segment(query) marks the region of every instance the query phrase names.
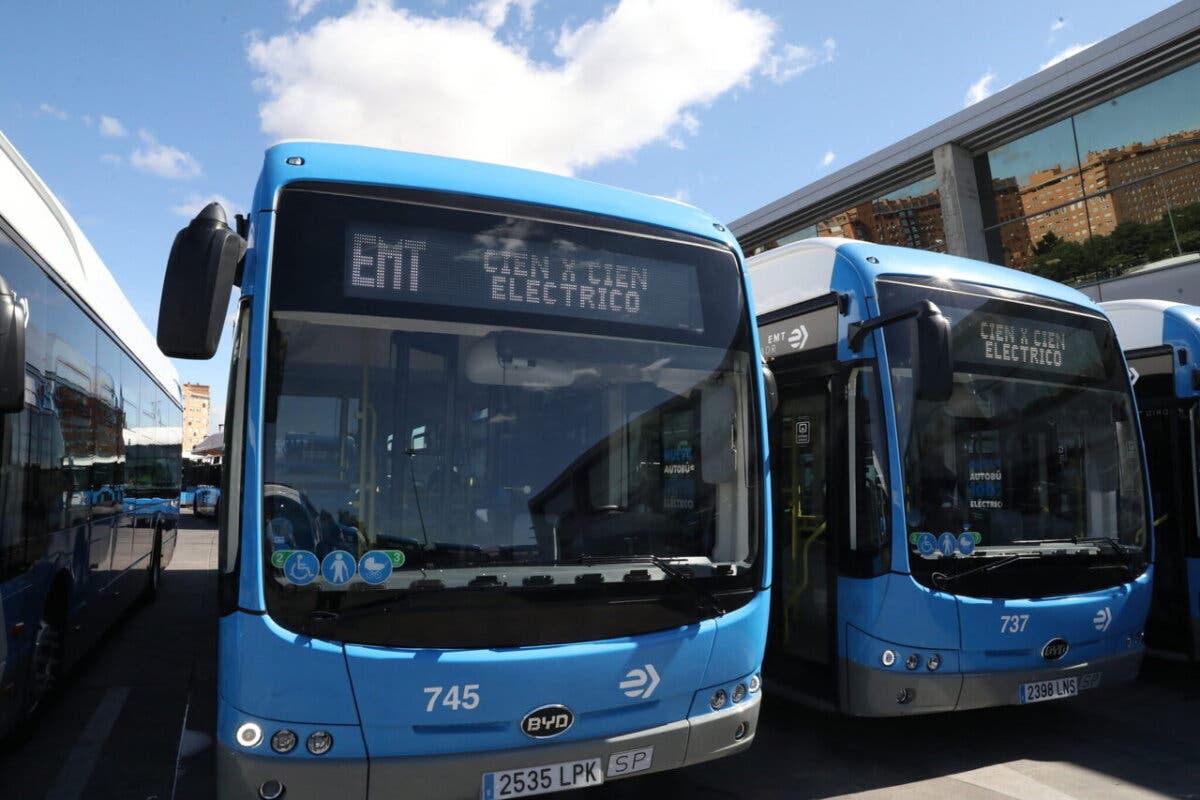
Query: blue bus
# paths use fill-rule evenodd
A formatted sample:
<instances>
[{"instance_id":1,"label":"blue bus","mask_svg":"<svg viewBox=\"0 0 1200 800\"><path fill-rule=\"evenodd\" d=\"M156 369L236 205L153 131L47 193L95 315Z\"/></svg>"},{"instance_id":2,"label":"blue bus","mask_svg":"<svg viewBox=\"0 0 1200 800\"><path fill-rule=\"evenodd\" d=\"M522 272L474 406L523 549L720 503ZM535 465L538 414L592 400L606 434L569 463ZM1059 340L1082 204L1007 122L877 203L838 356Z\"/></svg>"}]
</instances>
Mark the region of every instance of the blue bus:
<instances>
[{"instance_id":1,"label":"blue bus","mask_svg":"<svg viewBox=\"0 0 1200 800\"><path fill-rule=\"evenodd\" d=\"M62 675L136 597L152 599L174 550L182 437L181 390L175 372L75 222L9 141L0 133L0 599L0 735L27 731Z\"/></svg>"},{"instance_id":2,"label":"blue bus","mask_svg":"<svg viewBox=\"0 0 1200 800\"><path fill-rule=\"evenodd\" d=\"M1128 362L1136 377L1134 385L1146 447L1155 516L1156 549L1154 595L1146 633L1147 645L1153 650L1179 654L1193 660L1200 659L1200 493L1200 462L1197 458L1197 437L1200 432L1197 410L1200 382L1200 307L1159 300L1121 300L1099 304L1111 319Z\"/></svg>"},{"instance_id":3,"label":"blue bus","mask_svg":"<svg viewBox=\"0 0 1200 800\"><path fill-rule=\"evenodd\" d=\"M269 148L248 218L231 228L215 203L177 234L168 264L157 340L166 353L191 359L212 357L233 283L240 286L228 395L221 499L217 780L221 797L511 798L589 786L733 754L753 742L760 705L760 669L768 620L770 560L763 374L739 247L726 228L690 206L557 176L491 165L354 146L296 141Z\"/></svg>"},{"instance_id":4,"label":"blue bus","mask_svg":"<svg viewBox=\"0 0 1200 800\"><path fill-rule=\"evenodd\" d=\"M774 687L859 715L900 715L1052 700L1131 680L1139 669L1151 592L1150 508L1137 416L1125 363L1107 318L1087 297L1053 282L962 258L834 238L796 242L748 259L762 349L777 380L780 405L770 432L775 536L775 594L766 675Z\"/></svg>"}]
</instances>

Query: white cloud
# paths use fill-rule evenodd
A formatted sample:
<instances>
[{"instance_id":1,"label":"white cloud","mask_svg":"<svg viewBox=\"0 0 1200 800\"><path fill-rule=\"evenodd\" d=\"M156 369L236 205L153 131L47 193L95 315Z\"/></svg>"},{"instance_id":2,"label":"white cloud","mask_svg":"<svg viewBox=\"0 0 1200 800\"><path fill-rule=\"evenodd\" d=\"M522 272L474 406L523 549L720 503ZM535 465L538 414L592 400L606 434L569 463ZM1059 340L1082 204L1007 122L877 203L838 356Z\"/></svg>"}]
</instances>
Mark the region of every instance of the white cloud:
<instances>
[{"instance_id":1,"label":"white cloud","mask_svg":"<svg viewBox=\"0 0 1200 800\"><path fill-rule=\"evenodd\" d=\"M1050 27L1050 32L1053 34L1061 30L1068 25L1064 17L1059 17L1054 21L1053 21Z\"/></svg>"},{"instance_id":2,"label":"white cloud","mask_svg":"<svg viewBox=\"0 0 1200 800\"><path fill-rule=\"evenodd\" d=\"M202 168L193 156L174 147L159 143L151 133L145 130L139 130L139 136L144 146L135 150L129 156L130 165L157 176L172 179L189 179L202 175Z\"/></svg>"},{"instance_id":3,"label":"white cloud","mask_svg":"<svg viewBox=\"0 0 1200 800\"><path fill-rule=\"evenodd\" d=\"M68 113L48 103L41 103L38 108L39 115L48 116L60 120L66 120L70 117Z\"/></svg>"},{"instance_id":4,"label":"white cloud","mask_svg":"<svg viewBox=\"0 0 1200 800\"><path fill-rule=\"evenodd\" d=\"M323 19L310 30L250 41L247 58L261 74L255 85L267 95L259 110L262 130L273 136L322 138L519 165L568 174L633 152L647 144L697 127L695 112L734 87L748 84L770 47L774 24L765 14L740 7L737 0L622 0L598 18L555 35L555 62L535 61L526 49L505 42L476 16L424 17L381 0L365 0L343 16Z\"/></svg>"},{"instance_id":5,"label":"white cloud","mask_svg":"<svg viewBox=\"0 0 1200 800\"><path fill-rule=\"evenodd\" d=\"M123 137L127 135L127 130L117 118L104 115L99 116L99 131L102 135L110 137Z\"/></svg>"},{"instance_id":6,"label":"white cloud","mask_svg":"<svg viewBox=\"0 0 1200 800\"><path fill-rule=\"evenodd\" d=\"M777 84L782 84L820 64L832 62L836 55L836 40L827 37L822 44L820 50L799 45L786 44L777 52L767 57L760 68L761 73Z\"/></svg>"},{"instance_id":7,"label":"white cloud","mask_svg":"<svg viewBox=\"0 0 1200 800\"><path fill-rule=\"evenodd\" d=\"M308 15L322 0L287 0L289 15L292 20L298 20Z\"/></svg>"},{"instance_id":8,"label":"white cloud","mask_svg":"<svg viewBox=\"0 0 1200 800\"><path fill-rule=\"evenodd\" d=\"M119 165L123 163L123 159L120 155L112 153L105 153L100 156L100 160L106 164Z\"/></svg>"},{"instance_id":9,"label":"white cloud","mask_svg":"<svg viewBox=\"0 0 1200 800\"><path fill-rule=\"evenodd\" d=\"M171 211L180 217L193 218L206 206L213 201L222 205L228 216L228 222L233 225L233 215L240 212L240 204L235 204L223 195L213 193L207 194L191 193L180 203L172 207Z\"/></svg>"},{"instance_id":10,"label":"white cloud","mask_svg":"<svg viewBox=\"0 0 1200 800\"><path fill-rule=\"evenodd\" d=\"M994 72L989 68L986 73L970 86L966 95L963 107L972 105L981 101L989 96L993 93L992 84L996 77Z\"/></svg>"},{"instance_id":11,"label":"white cloud","mask_svg":"<svg viewBox=\"0 0 1200 800\"><path fill-rule=\"evenodd\" d=\"M822 167L828 167L834 162L835 158L835 153L831 150L827 150L821 160L820 165Z\"/></svg>"},{"instance_id":12,"label":"white cloud","mask_svg":"<svg viewBox=\"0 0 1200 800\"><path fill-rule=\"evenodd\" d=\"M1042 71L1059 63L1093 46L1096 42L1095 41L1087 44L1073 44L1055 55L1049 60L1039 66L1038 71Z\"/></svg>"},{"instance_id":13,"label":"white cloud","mask_svg":"<svg viewBox=\"0 0 1200 800\"><path fill-rule=\"evenodd\" d=\"M480 0L471 7L471 14L476 17L488 28L494 30L503 26L509 14L510 9L515 6L519 9L521 27L527 29L532 26L533 18L533 8L538 0Z\"/></svg>"}]
</instances>

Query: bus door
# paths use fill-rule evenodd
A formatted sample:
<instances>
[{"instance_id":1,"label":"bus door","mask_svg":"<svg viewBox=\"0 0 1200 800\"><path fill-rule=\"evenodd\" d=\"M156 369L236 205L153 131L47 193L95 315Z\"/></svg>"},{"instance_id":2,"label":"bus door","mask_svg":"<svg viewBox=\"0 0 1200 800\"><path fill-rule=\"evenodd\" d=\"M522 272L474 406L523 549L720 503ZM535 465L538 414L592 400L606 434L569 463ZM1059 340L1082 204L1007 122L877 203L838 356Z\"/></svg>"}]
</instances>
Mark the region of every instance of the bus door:
<instances>
[{"instance_id":1,"label":"bus door","mask_svg":"<svg viewBox=\"0 0 1200 800\"><path fill-rule=\"evenodd\" d=\"M1143 357L1129 357L1129 364L1139 374L1135 386L1148 463L1155 531L1155 574L1152 606L1146 629L1147 643L1152 648L1182 653L1194 658L1198 655L1190 613L1192 592L1200 589L1189 589L1188 554L1197 554L1197 400L1178 399L1175 392L1174 353L1166 346L1163 352L1145 353Z\"/></svg>"},{"instance_id":2,"label":"bus door","mask_svg":"<svg viewBox=\"0 0 1200 800\"><path fill-rule=\"evenodd\" d=\"M773 421L771 444L772 482L776 552L775 596L772 605L774 650L778 658L771 677L833 701L836 682L830 668L834 650L831 623L836 589L834 556L836 548L830 546L830 526L838 523L830 504L830 484L839 473L834 462L834 443L839 437L831 402L836 376L802 371L777 373L781 403Z\"/></svg>"},{"instance_id":3,"label":"bus door","mask_svg":"<svg viewBox=\"0 0 1200 800\"><path fill-rule=\"evenodd\" d=\"M1151 647L1195 655L1190 614L1187 556L1188 543L1196 537L1196 499L1195 430L1196 400L1188 400L1181 402L1171 397L1164 402L1147 401L1139 405L1148 458L1155 526L1155 553L1156 565L1152 607L1147 624L1147 640Z\"/></svg>"}]
</instances>

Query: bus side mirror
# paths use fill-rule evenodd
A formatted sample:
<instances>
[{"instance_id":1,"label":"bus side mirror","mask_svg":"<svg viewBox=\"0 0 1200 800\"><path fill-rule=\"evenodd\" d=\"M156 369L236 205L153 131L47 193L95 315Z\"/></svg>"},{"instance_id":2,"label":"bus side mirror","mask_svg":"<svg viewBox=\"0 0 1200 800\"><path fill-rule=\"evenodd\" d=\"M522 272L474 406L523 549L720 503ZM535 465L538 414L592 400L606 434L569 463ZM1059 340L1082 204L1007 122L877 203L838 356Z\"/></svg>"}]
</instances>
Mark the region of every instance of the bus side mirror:
<instances>
[{"instance_id":1,"label":"bus side mirror","mask_svg":"<svg viewBox=\"0 0 1200 800\"><path fill-rule=\"evenodd\" d=\"M773 372L764 360L762 364L762 374L767 414L768 418L773 417L778 409L779 403L779 396L777 382Z\"/></svg>"},{"instance_id":2,"label":"bus side mirror","mask_svg":"<svg viewBox=\"0 0 1200 800\"><path fill-rule=\"evenodd\" d=\"M916 336L914 358L914 382L917 398L942 403L948 401L953 391L952 349L950 323L935 305L930 302L916 314Z\"/></svg>"},{"instance_id":3,"label":"bus side mirror","mask_svg":"<svg viewBox=\"0 0 1200 800\"><path fill-rule=\"evenodd\" d=\"M26 360L25 335L27 316L27 307L9 287L4 279L0 276L0 413L20 412L24 409L25 365Z\"/></svg>"},{"instance_id":4,"label":"bus side mirror","mask_svg":"<svg viewBox=\"0 0 1200 800\"><path fill-rule=\"evenodd\" d=\"M210 203L184 228L176 235L168 260L158 318L157 341L162 352L169 356L193 359L207 359L212 357L218 346L236 271L246 251L246 241L229 227L224 209L217 203Z\"/></svg>"}]
</instances>

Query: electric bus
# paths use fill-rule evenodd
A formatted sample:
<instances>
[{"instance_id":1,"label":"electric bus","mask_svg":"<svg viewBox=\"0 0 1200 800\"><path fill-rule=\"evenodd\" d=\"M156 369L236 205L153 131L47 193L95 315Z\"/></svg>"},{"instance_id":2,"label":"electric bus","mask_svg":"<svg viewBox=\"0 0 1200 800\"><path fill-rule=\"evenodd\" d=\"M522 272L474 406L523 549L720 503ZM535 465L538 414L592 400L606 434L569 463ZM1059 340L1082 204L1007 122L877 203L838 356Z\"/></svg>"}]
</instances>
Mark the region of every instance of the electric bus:
<instances>
[{"instance_id":1,"label":"electric bus","mask_svg":"<svg viewBox=\"0 0 1200 800\"><path fill-rule=\"evenodd\" d=\"M0 133L0 734L27 730L64 672L138 596L151 600L173 552L177 519L182 432L181 390L175 371L72 218L9 141Z\"/></svg>"},{"instance_id":2,"label":"electric bus","mask_svg":"<svg viewBox=\"0 0 1200 800\"><path fill-rule=\"evenodd\" d=\"M165 353L211 358L224 321L232 283L240 286L228 395L219 525L220 583L217 780L221 797L510 798L580 788L733 754L752 743L760 707L760 669L768 621L770 563L764 381L740 250L726 228L691 206L552 175L492 165L355 146L296 141L269 148L248 218L231 228L213 203L175 237L165 278L158 340Z\"/></svg>"},{"instance_id":3,"label":"electric bus","mask_svg":"<svg viewBox=\"0 0 1200 800\"><path fill-rule=\"evenodd\" d=\"M1159 300L1121 300L1099 304L1110 317L1135 378L1134 386L1146 448L1155 517L1156 547L1154 595L1146 631L1147 645L1153 650L1181 654L1192 660L1200 658L1200 527L1197 523L1200 498L1197 453L1197 401L1200 391L1200 307Z\"/></svg>"},{"instance_id":4,"label":"electric bus","mask_svg":"<svg viewBox=\"0 0 1200 800\"><path fill-rule=\"evenodd\" d=\"M772 687L861 716L902 715L1059 699L1128 681L1139 671L1151 591L1150 507L1134 398L1121 350L1103 312L1077 291L1030 275L956 257L835 238L796 242L748 259L762 350L778 383L779 407L770 430L775 538L774 602L766 672Z\"/></svg>"}]
</instances>

